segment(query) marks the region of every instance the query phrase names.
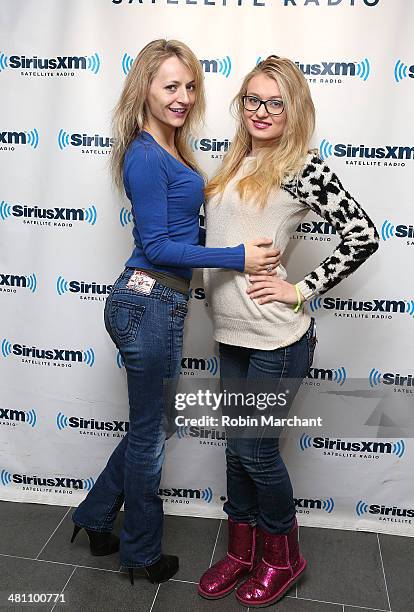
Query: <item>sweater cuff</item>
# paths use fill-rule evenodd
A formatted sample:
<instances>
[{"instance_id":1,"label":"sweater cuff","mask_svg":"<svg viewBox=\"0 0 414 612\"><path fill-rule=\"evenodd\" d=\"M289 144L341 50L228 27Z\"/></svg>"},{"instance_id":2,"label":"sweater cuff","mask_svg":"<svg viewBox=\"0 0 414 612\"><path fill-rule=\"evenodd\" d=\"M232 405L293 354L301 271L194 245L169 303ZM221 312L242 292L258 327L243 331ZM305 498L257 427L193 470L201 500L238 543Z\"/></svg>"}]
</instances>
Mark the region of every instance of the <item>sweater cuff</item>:
<instances>
[{"instance_id":1,"label":"sweater cuff","mask_svg":"<svg viewBox=\"0 0 414 612\"><path fill-rule=\"evenodd\" d=\"M298 288L303 296L305 300L309 300L317 294L318 292L315 290L310 289L309 287L304 280L302 280L296 284Z\"/></svg>"}]
</instances>

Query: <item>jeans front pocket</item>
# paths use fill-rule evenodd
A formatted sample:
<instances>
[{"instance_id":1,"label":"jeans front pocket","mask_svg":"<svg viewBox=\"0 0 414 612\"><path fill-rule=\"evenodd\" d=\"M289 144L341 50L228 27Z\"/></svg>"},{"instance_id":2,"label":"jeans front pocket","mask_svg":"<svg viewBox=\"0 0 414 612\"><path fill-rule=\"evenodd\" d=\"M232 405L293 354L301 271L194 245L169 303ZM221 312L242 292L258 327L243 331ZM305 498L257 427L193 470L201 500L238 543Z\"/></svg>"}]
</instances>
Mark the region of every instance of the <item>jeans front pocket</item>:
<instances>
[{"instance_id":1,"label":"jeans front pocket","mask_svg":"<svg viewBox=\"0 0 414 612\"><path fill-rule=\"evenodd\" d=\"M117 299L112 299L108 315L109 321L109 332L117 346L121 346L135 342L140 324L145 310L145 306L140 304L135 304Z\"/></svg>"}]
</instances>

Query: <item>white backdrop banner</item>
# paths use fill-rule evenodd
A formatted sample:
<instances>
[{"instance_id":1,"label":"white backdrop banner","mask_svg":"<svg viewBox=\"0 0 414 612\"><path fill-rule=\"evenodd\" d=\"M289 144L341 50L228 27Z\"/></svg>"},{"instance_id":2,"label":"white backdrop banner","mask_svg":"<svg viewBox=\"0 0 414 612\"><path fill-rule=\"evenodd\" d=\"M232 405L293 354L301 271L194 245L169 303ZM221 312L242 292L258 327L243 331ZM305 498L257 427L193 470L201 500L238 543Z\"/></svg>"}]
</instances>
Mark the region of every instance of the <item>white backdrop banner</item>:
<instances>
[{"instance_id":1,"label":"white backdrop banner","mask_svg":"<svg viewBox=\"0 0 414 612\"><path fill-rule=\"evenodd\" d=\"M114 447L129 428L125 368L103 326L104 299L132 249L131 215L127 200L116 195L109 180L110 117L133 59L148 41L162 37L182 39L194 50L204 69L209 109L204 129L190 141L201 165L209 175L216 170L235 130L228 106L246 72L269 53L291 57L308 78L317 111L317 127L313 144L374 221L381 235L380 251L355 274L328 293L311 301L308 308L317 321L319 341L312 370L303 386L314 394L326 379L344 393L353 379L365 380L370 389L388 390L413 407L414 287L407 279L414 250L414 224L410 186L414 169L414 129L412 119L414 96L414 5L404 0L81 0L1 0L0 96L0 304L0 499L76 506L92 486ZM413 441L405 429L377 411L371 436L365 427L358 433L290 429L282 449L294 484L299 519L302 524L414 535ZM221 517L225 491L225 435L221 428L181 427L169 441L161 489L166 513ZM219 364L200 273L194 273L181 377L219 377ZM296 281L318 264L338 243L332 227L312 214L295 230L285 257L290 278Z\"/></svg>"}]
</instances>

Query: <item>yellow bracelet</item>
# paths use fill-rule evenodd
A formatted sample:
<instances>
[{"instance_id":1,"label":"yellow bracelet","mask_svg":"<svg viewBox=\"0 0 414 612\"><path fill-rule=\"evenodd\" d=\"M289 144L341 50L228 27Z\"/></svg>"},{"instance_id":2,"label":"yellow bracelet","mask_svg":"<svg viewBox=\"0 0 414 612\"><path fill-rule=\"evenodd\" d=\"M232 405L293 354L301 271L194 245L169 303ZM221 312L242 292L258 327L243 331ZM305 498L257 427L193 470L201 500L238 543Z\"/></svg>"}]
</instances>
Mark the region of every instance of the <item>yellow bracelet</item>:
<instances>
[{"instance_id":1,"label":"yellow bracelet","mask_svg":"<svg viewBox=\"0 0 414 612\"><path fill-rule=\"evenodd\" d=\"M294 308L294 312L297 313L301 307L302 303L302 300L299 288L297 284L295 284L295 288L297 297L297 303Z\"/></svg>"}]
</instances>

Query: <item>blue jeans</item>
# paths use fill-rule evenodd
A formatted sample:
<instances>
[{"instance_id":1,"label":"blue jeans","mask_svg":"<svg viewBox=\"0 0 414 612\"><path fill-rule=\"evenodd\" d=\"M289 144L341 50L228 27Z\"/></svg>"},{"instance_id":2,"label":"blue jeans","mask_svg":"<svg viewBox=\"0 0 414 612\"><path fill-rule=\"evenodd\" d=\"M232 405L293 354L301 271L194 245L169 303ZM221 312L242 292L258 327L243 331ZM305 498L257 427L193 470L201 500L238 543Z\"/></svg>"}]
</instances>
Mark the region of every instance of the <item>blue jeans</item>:
<instances>
[{"instance_id":1,"label":"blue jeans","mask_svg":"<svg viewBox=\"0 0 414 612\"><path fill-rule=\"evenodd\" d=\"M288 472L279 451L279 438L263 437L263 430L254 437L229 437L227 441L226 456L227 478L227 500L222 508L234 521L258 525L268 533L279 534L288 533L294 524L295 510L292 487ZM269 380L274 380L276 390L282 379L293 379L297 381L296 390L311 366L316 340L314 319L303 337L293 344L283 348L272 350L260 350L228 345L220 343L219 347L220 353L221 384L228 388L226 381L232 381L239 379L265 379L266 388L269 388ZM294 392L289 399L293 400Z\"/></svg>"},{"instance_id":2,"label":"blue jeans","mask_svg":"<svg viewBox=\"0 0 414 612\"><path fill-rule=\"evenodd\" d=\"M124 521L120 536L120 556L122 567L140 567L150 565L158 561L161 555L161 544L163 521L163 503L158 493L165 450L165 416L167 412L164 399L163 380L168 379L178 381L181 364L184 320L188 309L188 297L156 282L148 296L125 287L133 271L127 268L116 281L106 301L104 316L106 329L123 357L126 369L129 401L129 430L110 456L107 464L89 493L73 514L73 521L80 526L103 532L111 531L117 514L124 502Z\"/></svg>"}]
</instances>

